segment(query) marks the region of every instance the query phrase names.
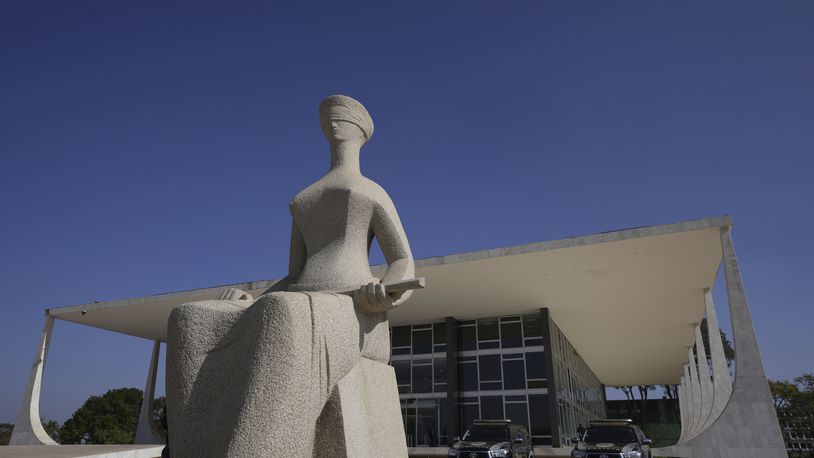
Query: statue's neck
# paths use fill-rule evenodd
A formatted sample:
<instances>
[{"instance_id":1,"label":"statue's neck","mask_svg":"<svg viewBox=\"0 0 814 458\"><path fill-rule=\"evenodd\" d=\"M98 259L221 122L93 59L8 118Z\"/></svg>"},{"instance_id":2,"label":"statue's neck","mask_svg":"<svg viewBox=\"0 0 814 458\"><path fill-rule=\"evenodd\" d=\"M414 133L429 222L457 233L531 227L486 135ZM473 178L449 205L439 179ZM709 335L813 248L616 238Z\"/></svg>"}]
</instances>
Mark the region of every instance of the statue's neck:
<instances>
[{"instance_id":1,"label":"statue's neck","mask_svg":"<svg viewBox=\"0 0 814 458\"><path fill-rule=\"evenodd\" d=\"M349 173L361 174L359 159L359 155L362 143L344 141L331 145L331 171L337 171Z\"/></svg>"}]
</instances>

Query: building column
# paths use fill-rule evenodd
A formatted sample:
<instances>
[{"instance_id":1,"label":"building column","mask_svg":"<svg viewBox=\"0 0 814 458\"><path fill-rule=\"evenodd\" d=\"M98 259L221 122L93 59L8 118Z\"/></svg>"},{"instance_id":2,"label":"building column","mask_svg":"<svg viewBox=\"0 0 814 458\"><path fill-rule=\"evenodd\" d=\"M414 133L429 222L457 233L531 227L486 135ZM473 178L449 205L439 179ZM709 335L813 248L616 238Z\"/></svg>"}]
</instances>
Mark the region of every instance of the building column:
<instances>
[{"instance_id":1,"label":"building column","mask_svg":"<svg viewBox=\"0 0 814 458\"><path fill-rule=\"evenodd\" d=\"M686 410L685 401L686 396L685 379L683 375L682 375L680 384L677 389L678 397L679 412L680 422L680 435L678 441L679 443L683 441L686 434L686 428L687 424L686 417Z\"/></svg>"},{"instance_id":2,"label":"building column","mask_svg":"<svg viewBox=\"0 0 814 458\"><path fill-rule=\"evenodd\" d=\"M691 437L693 437L698 433L701 420L701 407L702 403L701 396L701 390L696 361L695 351L693 347L690 347L688 353L690 378L693 395L692 397L693 403L692 411L693 413L691 433Z\"/></svg>"},{"instance_id":3,"label":"building column","mask_svg":"<svg viewBox=\"0 0 814 458\"><path fill-rule=\"evenodd\" d=\"M687 457L758 456L762 458L784 458L788 456L786 446L774 407L758 346L756 336L732 239L731 226L721 227L721 247L735 350L735 380L732 386L732 392L722 413L706 430L666 451L665 455Z\"/></svg>"},{"instance_id":4,"label":"building column","mask_svg":"<svg viewBox=\"0 0 814 458\"><path fill-rule=\"evenodd\" d=\"M55 441L47 434L42 425L39 412L39 404L42 379L54 322L54 318L46 313L46 318L44 328L37 349L26 388L21 405L10 440L8 445L58 445Z\"/></svg>"},{"instance_id":5,"label":"building column","mask_svg":"<svg viewBox=\"0 0 814 458\"><path fill-rule=\"evenodd\" d=\"M446 333L446 349L447 398L445 415L447 422L448 440L450 447L453 443L453 437L461 437L458 399L458 366L457 362L458 350L457 346L458 342L457 336L458 334L457 319L450 317L446 317L445 329Z\"/></svg>"},{"instance_id":6,"label":"building column","mask_svg":"<svg viewBox=\"0 0 814 458\"><path fill-rule=\"evenodd\" d=\"M686 399L684 404L686 412L685 417L686 422L684 439L685 441L691 438L693 415L694 417L693 408L693 392L691 384L691 380L689 370L689 363L684 366L684 391Z\"/></svg>"},{"instance_id":7,"label":"building column","mask_svg":"<svg viewBox=\"0 0 814 458\"><path fill-rule=\"evenodd\" d=\"M705 348L703 341L700 324L695 330L697 359L698 371L701 393L701 411L700 422L698 426L698 433L706 429L714 400L713 399L713 391L712 382L710 376L709 365Z\"/></svg>"},{"instance_id":8,"label":"building column","mask_svg":"<svg viewBox=\"0 0 814 458\"><path fill-rule=\"evenodd\" d=\"M153 349L143 396L134 442L136 444L162 444L164 441L156 434L153 416L156 379L160 349L160 341L156 340L153 345Z\"/></svg>"},{"instance_id":9,"label":"building column","mask_svg":"<svg viewBox=\"0 0 814 458\"><path fill-rule=\"evenodd\" d=\"M552 447L566 447L571 444L562 444L560 433L560 420L557 395L556 379L554 365L554 359L551 335L552 331L549 309L547 307L541 308L542 328L542 332L544 352L544 357L547 385L547 398L551 439L552 443Z\"/></svg>"},{"instance_id":10,"label":"building column","mask_svg":"<svg viewBox=\"0 0 814 458\"><path fill-rule=\"evenodd\" d=\"M713 406L706 426L711 425L720 415L723 411L731 395L732 388L729 370L727 363L722 341L720 335L720 329L711 291L707 288L704 292L710 350L710 355L712 364L713 396Z\"/></svg>"}]
</instances>

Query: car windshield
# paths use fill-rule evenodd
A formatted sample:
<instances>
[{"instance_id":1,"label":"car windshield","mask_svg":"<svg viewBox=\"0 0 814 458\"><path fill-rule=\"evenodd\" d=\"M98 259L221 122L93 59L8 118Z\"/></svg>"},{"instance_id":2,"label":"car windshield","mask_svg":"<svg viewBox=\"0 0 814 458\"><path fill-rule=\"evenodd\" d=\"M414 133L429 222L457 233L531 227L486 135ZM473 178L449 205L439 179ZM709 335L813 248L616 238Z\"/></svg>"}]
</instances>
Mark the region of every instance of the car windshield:
<instances>
[{"instance_id":1,"label":"car windshield","mask_svg":"<svg viewBox=\"0 0 814 458\"><path fill-rule=\"evenodd\" d=\"M625 444L635 442L637 442L637 438L633 429L625 426L603 426L599 427L589 427L584 434L583 441L589 443L610 443Z\"/></svg>"},{"instance_id":2,"label":"car windshield","mask_svg":"<svg viewBox=\"0 0 814 458\"><path fill-rule=\"evenodd\" d=\"M500 426L472 425L466 433L463 438L464 441L471 441L496 442L509 441L510 439L508 428Z\"/></svg>"}]
</instances>

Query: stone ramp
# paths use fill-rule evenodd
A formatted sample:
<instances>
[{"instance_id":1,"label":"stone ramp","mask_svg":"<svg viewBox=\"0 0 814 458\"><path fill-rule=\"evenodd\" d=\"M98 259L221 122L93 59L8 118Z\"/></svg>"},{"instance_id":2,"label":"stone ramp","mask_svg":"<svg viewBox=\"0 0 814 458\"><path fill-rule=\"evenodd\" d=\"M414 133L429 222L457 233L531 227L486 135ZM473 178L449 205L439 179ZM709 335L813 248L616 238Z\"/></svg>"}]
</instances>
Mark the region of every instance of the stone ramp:
<instances>
[{"instance_id":1,"label":"stone ramp","mask_svg":"<svg viewBox=\"0 0 814 458\"><path fill-rule=\"evenodd\" d=\"M52 445L0 446L0 458L108 458L159 458L165 445L149 445L139 444L137 445Z\"/></svg>"}]
</instances>

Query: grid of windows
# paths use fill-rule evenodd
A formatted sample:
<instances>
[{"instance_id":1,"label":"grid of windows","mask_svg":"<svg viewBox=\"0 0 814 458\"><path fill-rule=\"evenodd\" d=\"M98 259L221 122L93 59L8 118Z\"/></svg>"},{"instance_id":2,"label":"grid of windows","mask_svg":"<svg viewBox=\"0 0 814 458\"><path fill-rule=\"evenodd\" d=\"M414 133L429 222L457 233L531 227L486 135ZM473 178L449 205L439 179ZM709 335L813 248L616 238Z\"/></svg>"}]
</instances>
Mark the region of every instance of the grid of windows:
<instances>
[{"instance_id":1,"label":"grid of windows","mask_svg":"<svg viewBox=\"0 0 814 458\"><path fill-rule=\"evenodd\" d=\"M554 372L553 376L557 390L556 394L558 410L560 444L568 444L569 438L575 436L578 426L587 426L592 419L606 418L604 388L596 376L568 340L553 320L549 320L550 327L551 349L553 360Z\"/></svg>"},{"instance_id":2,"label":"grid of windows","mask_svg":"<svg viewBox=\"0 0 814 458\"><path fill-rule=\"evenodd\" d=\"M545 372L542 317L538 315L500 317L458 322L457 328L458 340L458 411L461 431L478 418L507 418L528 426L536 445L551 444L547 399L547 377ZM447 387L446 366L446 323L394 327L391 331L391 361L396 373L407 437L409 446L429 446L448 443L449 433L446 429L446 419L442 417L445 411Z\"/></svg>"}]
</instances>

